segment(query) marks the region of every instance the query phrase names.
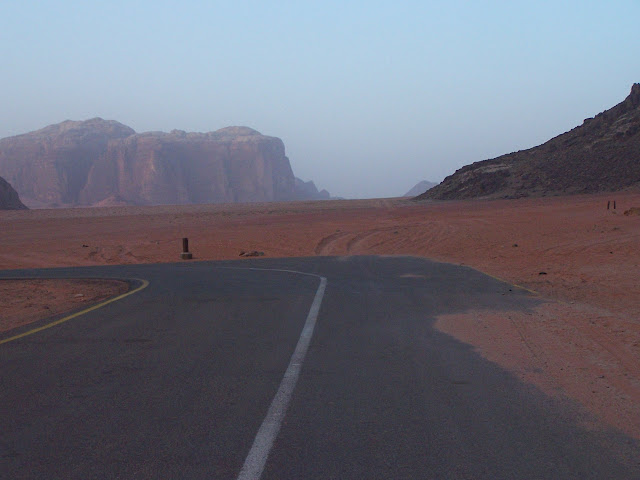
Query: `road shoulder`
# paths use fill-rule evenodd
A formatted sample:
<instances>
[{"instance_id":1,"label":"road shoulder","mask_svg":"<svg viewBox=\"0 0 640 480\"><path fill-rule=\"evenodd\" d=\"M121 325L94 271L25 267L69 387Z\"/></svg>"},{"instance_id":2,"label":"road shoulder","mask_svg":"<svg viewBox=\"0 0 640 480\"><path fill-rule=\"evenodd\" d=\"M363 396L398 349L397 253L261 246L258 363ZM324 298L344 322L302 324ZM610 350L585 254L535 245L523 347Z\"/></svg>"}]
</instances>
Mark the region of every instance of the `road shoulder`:
<instances>
[{"instance_id":1,"label":"road shoulder","mask_svg":"<svg viewBox=\"0 0 640 480\"><path fill-rule=\"evenodd\" d=\"M101 302L109 298L126 293L130 287L128 282L120 280L108 279L0 279L0 303L2 307L2 313L0 317L0 333L9 331L48 318L69 312Z\"/></svg>"}]
</instances>

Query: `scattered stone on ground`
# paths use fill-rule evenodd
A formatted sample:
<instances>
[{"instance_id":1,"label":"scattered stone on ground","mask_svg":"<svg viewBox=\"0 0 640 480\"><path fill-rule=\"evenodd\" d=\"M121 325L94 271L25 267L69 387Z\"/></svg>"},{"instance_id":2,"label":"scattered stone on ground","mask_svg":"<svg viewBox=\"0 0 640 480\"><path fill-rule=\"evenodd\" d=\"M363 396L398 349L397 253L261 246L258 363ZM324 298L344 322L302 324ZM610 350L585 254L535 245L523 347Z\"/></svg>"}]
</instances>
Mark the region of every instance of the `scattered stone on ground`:
<instances>
[{"instance_id":1,"label":"scattered stone on ground","mask_svg":"<svg viewBox=\"0 0 640 480\"><path fill-rule=\"evenodd\" d=\"M640 208L638 207L633 207L629 209L625 211L624 211L623 215L628 216L633 216L640 215Z\"/></svg>"},{"instance_id":2,"label":"scattered stone on ground","mask_svg":"<svg viewBox=\"0 0 640 480\"><path fill-rule=\"evenodd\" d=\"M251 251L245 252L247 251L241 251L239 255L239 256L244 257L253 257L264 256L264 252L260 251L257 251L253 250L255 251Z\"/></svg>"}]
</instances>

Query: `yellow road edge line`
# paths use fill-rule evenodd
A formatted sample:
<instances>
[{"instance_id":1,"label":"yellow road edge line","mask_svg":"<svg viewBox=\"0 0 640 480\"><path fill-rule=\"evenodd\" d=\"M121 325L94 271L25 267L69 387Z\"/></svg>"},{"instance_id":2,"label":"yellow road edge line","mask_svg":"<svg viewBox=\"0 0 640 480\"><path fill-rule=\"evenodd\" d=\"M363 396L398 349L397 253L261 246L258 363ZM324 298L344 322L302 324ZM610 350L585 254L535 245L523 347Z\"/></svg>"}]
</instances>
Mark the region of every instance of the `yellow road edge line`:
<instances>
[{"instance_id":1,"label":"yellow road edge line","mask_svg":"<svg viewBox=\"0 0 640 480\"><path fill-rule=\"evenodd\" d=\"M7 343L36 333L41 331L63 323L77 317L98 309L112 303L134 294L144 289L149 285L149 281L142 279L133 279L131 280L142 282L142 285L130 291L105 301L92 306L88 308L65 317L57 320L45 325L22 333L5 339L0 340L0 344Z\"/></svg>"}]
</instances>

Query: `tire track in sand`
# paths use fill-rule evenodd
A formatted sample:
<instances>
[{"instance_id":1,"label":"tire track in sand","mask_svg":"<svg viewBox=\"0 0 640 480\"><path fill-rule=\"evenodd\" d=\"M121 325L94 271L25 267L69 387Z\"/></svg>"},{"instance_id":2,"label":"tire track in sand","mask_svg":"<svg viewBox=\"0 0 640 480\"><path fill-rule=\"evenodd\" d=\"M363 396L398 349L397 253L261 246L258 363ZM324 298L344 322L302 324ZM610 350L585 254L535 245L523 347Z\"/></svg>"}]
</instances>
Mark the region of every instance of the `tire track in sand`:
<instances>
[{"instance_id":1,"label":"tire track in sand","mask_svg":"<svg viewBox=\"0 0 640 480\"><path fill-rule=\"evenodd\" d=\"M323 237L318 243L315 248L314 251L316 255L323 256L335 254L336 246L337 242L341 239L352 234L348 232L336 232L336 233Z\"/></svg>"}]
</instances>

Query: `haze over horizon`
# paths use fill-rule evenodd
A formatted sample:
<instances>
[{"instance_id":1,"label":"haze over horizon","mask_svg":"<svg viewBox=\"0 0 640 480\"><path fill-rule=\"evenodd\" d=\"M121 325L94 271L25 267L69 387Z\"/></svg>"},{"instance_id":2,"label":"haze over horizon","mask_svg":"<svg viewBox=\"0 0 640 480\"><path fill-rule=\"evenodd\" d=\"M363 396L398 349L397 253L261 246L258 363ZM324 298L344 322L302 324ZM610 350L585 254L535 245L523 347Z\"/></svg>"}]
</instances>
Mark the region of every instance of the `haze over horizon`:
<instances>
[{"instance_id":1,"label":"haze over horizon","mask_svg":"<svg viewBox=\"0 0 640 480\"><path fill-rule=\"evenodd\" d=\"M327 2L317 5L282 2L272 5L251 1L241 3L192 1L175 4L143 0L136 2L113 1L105 5L74 1L13 2L0 6L0 50L4 64L1 87L4 100L0 125L0 138L24 133L68 119L83 120L97 116L122 122L139 132L158 130L212 131L231 125L246 125L264 134L283 138L295 175L330 191L332 195L353 198L400 196L420 180L439 181L463 165L540 144L623 100L634 82L640 82L640 31L637 27L640 5L637 1L595 2L482 2L482 6L461 2L403 2L392 5L381 2Z\"/></svg>"}]
</instances>

